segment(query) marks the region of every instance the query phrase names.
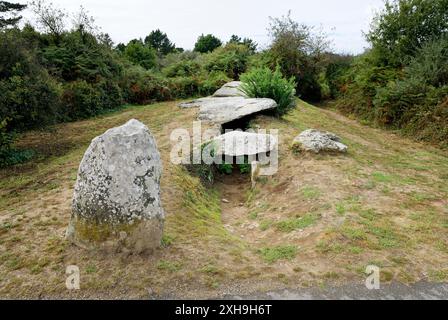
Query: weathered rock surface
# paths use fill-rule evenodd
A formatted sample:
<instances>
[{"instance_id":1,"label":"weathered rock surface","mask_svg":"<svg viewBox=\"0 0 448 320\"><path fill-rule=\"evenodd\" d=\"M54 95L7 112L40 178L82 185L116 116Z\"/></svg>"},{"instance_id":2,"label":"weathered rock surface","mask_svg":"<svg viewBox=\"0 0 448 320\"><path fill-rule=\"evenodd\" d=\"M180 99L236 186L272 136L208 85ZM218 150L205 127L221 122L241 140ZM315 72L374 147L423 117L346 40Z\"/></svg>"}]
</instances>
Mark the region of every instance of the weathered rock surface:
<instances>
[{"instance_id":1,"label":"weathered rock surface","mask_svg":"<svg viewBox=\"0 0 448 320\"><path fill-rule=\"evenodd\" d=\"M255 155L270 152L276 147L278 142L274 136L269 134L262 134L238 131L233 131L219 136L212 140L216 155L225 155L235 157Z\"/></svg>"},{"instance_id":2,"label":"weathered rock surface","mask_svg":"<svg viewBox=\"0 0 448 320\"><path fill-rule=\"evenodd\" d=\"M137 253L153 249L160 245L163 230L164 214L160 197L160 182L162 170L161 159L155 140L146 126L137 120L133 119L122 126L110 129L100 136L93 139L83 158L79 168L73 199L72 216L67 233L67 238L77 245L88 248L100 248Z\"/></svg>"},{"instance_id":3,"label":"weathered rock surface","mask_svg":"<svg viewBox=\"0 0 448 320\"><path fill-rule=\"evenodd\" d=\"M180 104L180 107L188 108L193 107L200 107L199 116L199 120L204 120L219 124L224 124L258 112L274 109L278 106L274 100L266 98L254 98L232 97L223 98L207 97L188 102Z\"/></svg>"},{"instance_id":4,"label":"weathered rock surface","mask_svg":"<svg viewBox=\"0 0 448 320\"><path fill-rule=\"evenodd\" d=\"M213 97L243 97L247 98L247 96L240 88L242 84L242 82L238 81L233 81L228 83L227 83L213 94Z\"/></svg>"},{"instance_id":5,"label":"weathered rock surface","mask_svg":"<svg viewBox=\"0 0 448 320\"><path fill-rule=\"evenodd\" d=\"M303 132L293 140L293 148L296 148L300 151L304 151L317 153L324 152L339 152L343 153L347 152L347 146L342 143L340 138L336 135L332 133L328 132L324 132L312 129Z\"/></svg>"}]
</instances>

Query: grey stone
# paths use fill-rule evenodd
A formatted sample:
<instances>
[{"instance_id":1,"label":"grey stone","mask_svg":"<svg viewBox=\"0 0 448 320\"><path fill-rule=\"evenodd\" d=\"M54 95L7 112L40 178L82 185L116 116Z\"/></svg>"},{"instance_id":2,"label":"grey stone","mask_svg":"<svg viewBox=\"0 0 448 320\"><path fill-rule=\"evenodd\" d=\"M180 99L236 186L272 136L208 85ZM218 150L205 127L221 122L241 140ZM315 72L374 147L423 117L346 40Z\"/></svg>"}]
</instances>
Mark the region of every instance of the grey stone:
<instances>
[{"instance_id":1,"label":"grey stone","mask_svg":"<svg viewBox=\"0 0 448 320\"><path fill-rule=\"evenodd\" d=\"M273 135L238 131L233 131L219 136L212 140L214 149L216 155L225 155L233 157L248 156L268 153L274 149L278 143L276 139Z\"/></svg>"},{"instance_id":2,"label":"grey stone","mask_svg":"<svg viewBox=\"0 0 448 320\"><path fill-rule=\"evenodd\" d=\"M247 99L247 96L241 89L242 82L238 81L233 81L228 83L227 83L218 90L213 94L213 97L246 97Z\"/></svg>"},{"instance_id":3,"label":"grey stone","mask_svg":"<svg viewBox=\"0 0 448 320\"><path fill-rule=\"evenodd\" d=\"M343 153L347 152L347 146L342 143L340 138L336 135L332 133L328 132L324 132L312 129L303 132L293 140L293 148L297 148L301 151L314 152L314 153L327 152L339 152Z\"/></svg>"},{"instance_id":4,"label":"grey stone","mask_svg":"<svg viewBox=\"0 0 448 320\"><path fill-rule=\"evenodd\" d=\"M180 104L180 107L187 108L196 107L200 107L199 116L199 120L203 120L218 124L224 124L244 117L256 113L263 111L275 109L278 105L274 100L266 98L254 98L232 97L223 98L207 97Z\"/></svg>"},{"instance_id":5,"label":"grey stone","mask_svg":"<svg viewBox=\"0 0 448 320\"><path fill-rule=\"evenodd\" d=\"M132 119L122 126L110 129L100 136L93 139L82 160L79 169L73 197L72 217L67 232L67 238L74 243L82 247L106 249L135 253L139 253L156 248L160 245L163 230L164 214L160 197L160 183L162 171L161 158L154 138L147 127L139 121Z\"/></svg>"}]
</instances>

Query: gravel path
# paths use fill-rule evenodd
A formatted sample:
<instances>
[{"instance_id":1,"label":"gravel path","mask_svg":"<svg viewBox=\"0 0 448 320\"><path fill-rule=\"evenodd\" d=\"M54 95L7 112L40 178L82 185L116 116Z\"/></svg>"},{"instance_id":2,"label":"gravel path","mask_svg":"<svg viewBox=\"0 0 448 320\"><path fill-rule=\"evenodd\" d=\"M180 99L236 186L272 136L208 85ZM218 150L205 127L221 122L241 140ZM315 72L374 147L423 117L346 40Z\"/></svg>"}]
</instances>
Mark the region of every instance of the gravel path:
<instances>
[{"instance_id":1,"label":"gravel path","mask_svg":"<svg viewBox=\"0 0 448 320\"><path fill-rule=\"evenodd\" d=\"M448 300L448 283L436 283L420 282L410 286L398 283L394 283L382 286L379 290L368 290L364 285L356 284L352 284L339 287L323 288L314 288L294 290L285 290L263 293L247 296L227 296L226 299L233 299L238 300L242 299L257 300Z\"/></svg>"}]
</instances>

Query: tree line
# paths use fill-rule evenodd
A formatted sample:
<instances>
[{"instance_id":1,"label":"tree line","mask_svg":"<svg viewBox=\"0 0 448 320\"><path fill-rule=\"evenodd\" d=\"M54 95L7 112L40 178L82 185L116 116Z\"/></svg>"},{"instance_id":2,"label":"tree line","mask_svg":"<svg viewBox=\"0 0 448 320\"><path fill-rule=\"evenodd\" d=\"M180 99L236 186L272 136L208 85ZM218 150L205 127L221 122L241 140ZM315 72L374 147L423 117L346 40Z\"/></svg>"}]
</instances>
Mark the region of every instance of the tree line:
<instances>
[{"instance_id":1,"label":"tree line","mask_svg":"<svg viewBox=\"0 0 448 320\"><path fill-rule=\"evenodd\" d=\"M211 94L226 82L243 78L251 82L253 92L263 92L282 102L284 113L289 109L292 91L301 98L308 101L332 100L335 107L348 114L355 115L367 123L394 128L420 139L435 142L443 146L448 144L448 110L447 106L448 52L448 0L404 0L386 1L384 8L375 18L366 37L371 47L359 56L343 55L333 52L327 36L320 30L293 20L290 13L278 18L271 18L267 29L271 40L266 48L260 49L253 40L234 35L225 43L212 34L200 35L192 51L177 47L162 30L154 30L143 39L137 39L115 45L108 34L101 32L88 12L82 6L78 12L70 14L43 0L36 0L28 5L36 18L19 29L20 13L26 6L0 0L0 166L16 164L28 160L33 152L14 149L13 140L20 132L57 123L87 118L119 108L126 104L142 104Z\"/></svg>"}]
</instances>

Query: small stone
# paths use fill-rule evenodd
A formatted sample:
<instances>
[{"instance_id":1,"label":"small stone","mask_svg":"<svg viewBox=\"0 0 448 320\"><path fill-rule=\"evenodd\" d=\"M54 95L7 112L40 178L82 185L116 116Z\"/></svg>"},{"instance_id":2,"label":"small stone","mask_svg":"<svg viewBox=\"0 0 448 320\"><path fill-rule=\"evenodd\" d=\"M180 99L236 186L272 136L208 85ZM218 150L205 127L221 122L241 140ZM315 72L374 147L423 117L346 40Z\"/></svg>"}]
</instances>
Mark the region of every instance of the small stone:
<instances>
[{"instance_id":1,"label":"small stone","mask_svg":"<svg viewBox=\"0 0 448 320\"><path fill-rule=\"evenodd\" d=\"M222 202L225 203L230 203L230 201L226 199L222 199Z\"/></svg>"},{"instance_id":2,"label":"small stone","mask_svg":"<svg viewBox=\"0 0 448 320\"><path fill-rule=\"evenodd\" d=\"M347 152L347 146L342 143L340 138L336 135L332 133L328 132L324 132L312 129L303 132L293 140L293 144L292 148L296 151L302 151L318 153L323 152L336 152L343 153Z\"/></svg>"}]
</instances>

